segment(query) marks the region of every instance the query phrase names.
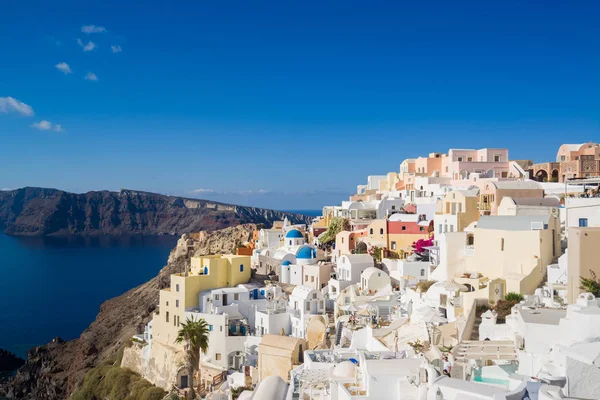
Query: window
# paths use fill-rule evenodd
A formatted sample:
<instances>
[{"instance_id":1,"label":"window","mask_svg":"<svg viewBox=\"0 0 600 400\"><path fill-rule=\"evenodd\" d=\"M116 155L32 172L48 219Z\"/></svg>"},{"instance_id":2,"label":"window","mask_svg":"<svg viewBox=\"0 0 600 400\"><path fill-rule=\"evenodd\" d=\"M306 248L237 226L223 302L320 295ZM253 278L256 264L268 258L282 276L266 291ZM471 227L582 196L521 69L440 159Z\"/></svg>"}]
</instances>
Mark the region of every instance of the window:
<instances>
[{"instance_id":1,"label":"window","mask_svg":"<svg viewBox=\"0 0 600 400\"><path fill-rule=\"evenodd\" d=\"M220 332L223 332L223 326L220 326Z\"/></svg>"},{"instance_id":2,"label":"window","mask_svg":"<svg viewBox=\"0 0 600 400\"><path fill-rule=\"evenodd\" d=\"M391 208L393 210L395 210L395 205L392 205Z\"/></svg>"},{"instance_id":3,"label":"window","mask_svg":"<svg viewBox=\"0 0 600 400\"><path fill-rule=\"evenodd\" d=\"M221 353L215 353L215 359L216 361L220 361L221 359Z\"/></svg>"},{"instance_id":4,"label":"window","mask_svg":"<svg viewBox=\"0 0 600 400\"><path fill-rule=\"evenodd\" d=\"M344 241L344 239L342 236L341 238L341 242L343 245Z\"/></svg>"},{"instance_id":5,"label":"window","mask_svg":"<svg viewBox=\"0 0 600 400\"><path fill-rule=\"evenodd\" d=\"M467 245L472 246L474 245L474 238L473 234L469 234L467 237Z\"/></svg>"},{"instance_id":6,"label":"window","mask_svg":"<svg viewBox=\"0 0 600 400\"><path fill-rule=\"evenodd\" d=\"M289 244L291 247L292 243L292 240L289 240Z\"/></svg>"},{"instance_id":7,"label":"window","mask_svg":"<svg viewBox=\"0 0 600 400\"><path fill-rule=\"evenodd\" d=\"M169 313L167 310L166 315L166 321L168 324L169 320Z\"/></svg>"},{"instance_id":8,"label":"window","mask_svg":"<svg viewBox=\"0 0 600 400\"><path fill-rule=\"evenodd\" d=\"M176 292L179 292L179 284L176 284Z\"/></svg>"},{"instance_id":9,"label":"window","mask_svg":"<svg viewBox=\"0 0 600 400\"><path fill-rule=\"evenodd\" d=\"M424 231L424 227L420 227L420 231L423 232Z\"/></svg>"},{"instance_id":10,"label":"window","mask_svg":"<svg viewBox=\"0 0 600 400\"><path fill-rule=\"evenodd\" d=\"M306 311L310 311L310 303L307 302L306 305Z\"/></svg>"},{"instance_id":11,"label":"window","mask_svg":"<svg viewBox=\"0 0 600 400\"><path fill-rule=\"evenodd\" d=\"M244 265L242 264L240 264L240 269L239 267L240 272L243 272L244 270Z\"/></svg>"},{"instance_id":12,"label":"window","mask_svg":"<svg viewBox=\"0 0 600 400\"><path fill-rule=\"evenodd\" d=\"M392 250L396 250L396 246L397 246L395 241L392 241L391 244L391 248Z\"/></svg>"},{"instance_id":13,"label":"window","mask_svg":"<svg viewBox=\"0 0 600 400\"><path fill-rule=\"evenodd\" d=\"M382 228L380 228L380 234L383 235L384 231L384 229Z\"/></svg>"},{"instance_id":14,"label":"window","mask_svg":"<svg viewBox=\"0 0 600 400\"><path fill-rule=\"evenodd\" d=\"M449 231L452 232L453 232L453 225L449 225Z\"/></svg>"},{"instance_id":15,"label":"window","mask_svg":"<svg viewBox=\"0 0 600 400\"><path fill-rule=\"evenodd\" d=\"M501 251L504 251L504 238L502 238L501 241Z\"/></svg>"},{"instance_id":16,"label":"window","mask_svg":"<svg viewBox=\"0 0 600 400\"><path fill-rule=\"evenodd\" d=\"M240 294L236 293L234 295L234 300L239 300L239 295Z\"/></svg>"},{"instance_id":17,"label":"window","mask_svg":"<svg viewBox=\"0 0 600 400\"><path fill-rule=\"evenodd\" d=\"M579 227L587 227L588 225L588 219L586 218L579 218Z\"/></svg>"},{"instance_id":18,"label":"window","mask_svg":"<svg viewBox=\"0 0 600 400\"><path fill-rule=\"evenodd\" d=\"M209 331L212 332L213 330L213 325L209 325Z\"/></svg>"},{"instance_id":19,"label":"window","mask_svg":"<svg viewBox=\"0 0 600 400\"><path fill-rule=\"evenodd\" d=\"M402 226L402 229L400 230L405 231L406 230L406 226Z\"/></svg>"},{"instance_id":20,"label":"window","mask_svg":"<svg viewBox=\"0 0 600 400\"><path fill-rule=\"evenodd\" d=\"M313 293L312 298L315 299L317 298L317 294L315 293Z\"/></svg>"},{"instance_id":21,"label":"window","mask_svg":"<svg viewBox=\"0 0 600 400\"><path fill-rule=\"evenodd\" d=\"M312 284L315 280L315 277L313 276L311 276L311 282Z\"/></svg>"},{"instance_id":22,"label":"window","mask_svg":"<svg viewBox=\"0 0 600 400\"><path fill-rule=\"evenodd\" d=\"M217 294L215 296L215 300L219 300L220 296L221 295Z\"/></svg>"},{"instance_id":23,"label":"window","mask_svg":"<svg viewBox=\"0 0 600 400\"><path fill-rule=\"evenodd\" d=\"M208 267L206 266L204 266L204 271L203 269L204 275L208 275L209 271L208 272Z\"/></svg>"},{"instance_id":24,"label":"window","mask_svg":"<svg viewBox=\"0 0 600 400\"><path fill-rule=\"evenodd\" d=\"M176 307L179 307L179 301L177 298L176 303Z\"/></svg>"},{"instance_id":25,"label":"window","mask_svg":"<svg viewBox=\"0 0 600 400\"><path fill-rule=\"evenodd\" d=\"M167 300L166 302L166 306L169 306L169 302Z\"/></svg>"},{"instance_id":26,"label":"window","mask_svg":"<svg viewBox=\"0 0 600 400\"><path fill-rule=\"evenodd\" d=\"M308 280L308 275L305 275L305 279L304 279L306 283Z\"/></svg>"},{"instance_id":27,"label":"window","mask_svg":"<svg viewBox=\"0 0 600 400\"><path fill-rule=\"evenodd\" d=\"M500 162L500 155L494 155L494 161L496 162Z\"/></svg>"},{"instance_id":28,"label":"window","mask_svg":"<svg viewBox=\"0 0 600 400\"><path fill-rule=\"evenodd\" d=\"M439 224L438 233L442 233L442 224Z\"/></svg>"},{"instance_id":29,"label":"window","mask_svg":"<svg viewBox=\"0 0 600 400\"><path fill-rule=\"evenodd\" d=\"M425 269L421 269L420 272L421 276L425 276Z\"/></svg>"},{"instance_id":30,"label":"window","mask_svg":"<svg viewBox=\"0 0 600 400\"><path fill-rule=\"evenodd\" d=\"M371 236L373 234L373 230L371 227L370 232Z\"/></svg>"},{"instance_id":31,"label":"window","mask_svg":"<svg viewBox=\"0 0 600 400\"><path fill-rule=\"evenodd\" d=\"M467 160L468 162L472 162L473 160L473 158L472 157L468 157Z\"/></svg>"},{"instance_id":32,"label":"window","mask_svg":"<svg viewBox=\"0 0 600 400\"><path fill-rule=\"evenodd\" d=\"M561 161L565 161L566 157L565 159L565 156L561 156L560 159Z\"/></svg>"},{"instance_id":33,"label":"window","mask_svg":"<svg viewBox=\"0 0 600 400\"><path fill-rule=\"evenodd\" d=\"M180 318L181 317L177 316L177 326L180 326Z\"/></svg>"},{"instance_id":34,"label":"window","mask_svg":"<svg viewBox=\"0 0 600 400\"><path fill-rule=\"evenodd\" d=\"M457 161L462 162L463 161L463 157L461 156L460 155L457 159Z\"/></svg>"},{"instance_id":35,"label":"window","mask_svg":"<svg viewBox=\"0 0 600 400\"><path fill-rule=\"evenodd\" d=\"M324 306L324 302L322 299L319 303L320 310L321 308L322 310Z\"/></svg>"}]
</instances>

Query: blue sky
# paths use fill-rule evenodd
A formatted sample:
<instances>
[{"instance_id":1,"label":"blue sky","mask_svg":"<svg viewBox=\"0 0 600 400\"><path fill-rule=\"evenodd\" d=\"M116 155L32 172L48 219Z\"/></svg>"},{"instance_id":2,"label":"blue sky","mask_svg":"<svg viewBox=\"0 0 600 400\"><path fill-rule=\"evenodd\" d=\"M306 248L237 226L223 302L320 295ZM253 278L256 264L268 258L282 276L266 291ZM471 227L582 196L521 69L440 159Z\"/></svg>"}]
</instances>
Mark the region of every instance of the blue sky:
<instances>
[{"instance_id":1,"label":"blue sky","mask_svg":"<svg viewBox=\"0 0 600 400\"><path fill-rule=\"evenodd\" d=\"M561 143L600 140L600 3L591 1L419 2L268 2L60 1L25 1L3 3L0 19L0 155L3 165L0 188L31 186L55 187L72 191L130 188L284 209L310 209L341 201L370 175L396 170L403 159L455 147L509 147L511 158L551 161Z\"/></svg>"}]
</instances>

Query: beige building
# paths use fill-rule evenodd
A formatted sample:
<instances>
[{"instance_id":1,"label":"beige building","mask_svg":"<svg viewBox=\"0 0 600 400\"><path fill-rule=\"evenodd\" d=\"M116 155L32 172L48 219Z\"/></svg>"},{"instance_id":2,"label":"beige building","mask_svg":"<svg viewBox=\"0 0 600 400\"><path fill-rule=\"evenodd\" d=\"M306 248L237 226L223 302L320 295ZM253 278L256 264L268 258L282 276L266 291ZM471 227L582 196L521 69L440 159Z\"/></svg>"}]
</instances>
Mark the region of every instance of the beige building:
<instances>
[{"instance_id":1,"label":"beige building","mask_svg":"<svg viewBox=\"0 0 600 400\"><path fill-rule=\"evenodd\" d=\"M436 203L436 214L434 218L434 231L439 234L447 232L461 232L473 222L478 220L480 215L478 208L479 194L479 190L475 189L471 190L453 190L447 193L444 198Z\"/></svg>"},{"instance_id":2,"label":"beige building","mask_svg":"<svg viewBox=\"0 0 600 400\"><path fill-rule=\"evenodd\" d=\"M482 215L498 215L498 208L503 198L508 196L514 199L525 198L535 199L544 197L544 190L540 184L534 181L486 181L481 183L480 188L479 210Z\"/></svg>"},{"instance_id":3,"label":"beige building","mask_svg":"<svg viewBox=\"0 0 600 400\"><path fill-rule=\"evenodd\" d=\"M304 275L302 284L309 287L319 290L327 286L331 276L331 272L333 271L333 265L329 263L322 264L304 265L303 270Z\"/></svg>"},{"instance_id":4,"label":"beige building","mask_svg":"<svg viewBox=\"0 0 600 400\"><path fill-rule=\"evenodd\" d=\"M568 254L567 281L568 285L567 294L568 303L574 303L581 292L579 288L581 277L590 278L590 270L594 271L600 278L600 263L599 259L600 253L600 227L570 227L569 232Z\"/></svg>"},{"instance_id":5,"label":"beige building","mask_svg":"<svg viewBox=\"0 0 600 400\"><path fill-rule=\"evenodd\" d=\"M297 366L303 363L303 352L308 349L305 339L276 335L268 334L262 337L258 350L258 360L259 382L270 376L279 376L287 382L289 382L290 378L289 372Z\"/></svg>"},{"instance_id":6,"label":"beige building","mask_svg":"<svg viewBox=\"0 0 600 400\"><path fill-rule=\"evenodd\" d=\"M480 273L485 277L492 279L501 278L506 280L507 292L514 292L531 295L542 281L548 265L552 263L554 259L560 255L560 226L557 218L549 215L523 215L521 216L482 216L473 232L467 234L467 242L468 246L465 252L465 269L464 273Z\"/></svg>"},{"instance_id":7,"label":"beige building","mask_svg":"<svg viewBox=\"0 0 600 400\"><path fill-rule=\"evenodd\" d=\"M500 203L498 210L498 215L549 215L547 214L558 216L559 214L560 201L557 197L534 198L513 198L509 196L505 196Z\"/></svg>"},{"instance_id":8,"label":"beige building","mask_svg":"<svg viewBox=\"0 0 600 400\"><path fill-rule=\"evenodd\" d=\"M592 142L578 144L565 144L561 145L557 153L556 162L549 162L532 165L530 169L531 175L537 180L541 182L565 182L567 179L593 177L600 176L600 144Z\"/></svg>"}]
</instances>

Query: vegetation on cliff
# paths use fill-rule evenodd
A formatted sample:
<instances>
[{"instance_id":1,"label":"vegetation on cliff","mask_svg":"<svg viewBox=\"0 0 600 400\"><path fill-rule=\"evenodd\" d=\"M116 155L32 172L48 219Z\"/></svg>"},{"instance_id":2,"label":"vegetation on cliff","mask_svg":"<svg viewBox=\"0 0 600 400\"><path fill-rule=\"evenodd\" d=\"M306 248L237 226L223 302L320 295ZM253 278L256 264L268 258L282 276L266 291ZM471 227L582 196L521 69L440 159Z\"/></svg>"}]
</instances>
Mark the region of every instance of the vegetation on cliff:
<instances>
[{"instance_id":1,"label":"vegetation on cliff","mask_svg":"<svg viewBox=\"0 0 600 400\"><path fill-rule=\"evenodd\" d=\"M153 385L138 374L126 368L120 368L122 352L118 357L113 360L106 360L96 367L91 369L85 374L82 386L72 395L71 400L161 400L166 396L167 392Z\"/></svg>"}]
</instances>

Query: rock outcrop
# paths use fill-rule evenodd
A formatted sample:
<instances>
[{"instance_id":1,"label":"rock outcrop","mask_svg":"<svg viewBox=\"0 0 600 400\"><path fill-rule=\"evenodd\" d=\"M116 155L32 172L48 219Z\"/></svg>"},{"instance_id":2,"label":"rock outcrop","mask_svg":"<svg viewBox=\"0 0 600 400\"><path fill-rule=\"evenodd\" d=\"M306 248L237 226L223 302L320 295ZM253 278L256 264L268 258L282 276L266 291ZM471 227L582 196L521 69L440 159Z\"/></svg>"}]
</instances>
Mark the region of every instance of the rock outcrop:
<instances>
[{"instance_id":1,"label":"rock outcrop","mask_svg":"<svg viewBox=\"0 0 600 400\"><path fill-rule=\"evenodd\" d=\"M172 251L168 263L155 278L121 295L103 303L94 322L76 340L66 341L56 338L50 343L30 349L27 361L18 371L16 376L10 380L0 384L0 397L4 394L8 398L45 400L64 399L69 397L80 383L86 371L104 361L115 357L117 353L134 334L143 332L143 328L151 318L159 300L159 290L168 287L170 274L183 272L191 256L233 251L240 240L247 241L256 227L253 223L201 235L201 240L193 242L193 247L183 253L177 248Z\"/></svg>"},{"instance_id":2,"label":"rock outcrop","mask_svg":"<svg viewBox=\"0 0 600 400\"><path fill-rule=\"evenodd\" d=\"M158 235L166 234L177 235L190 232L211 231L247 223L257 223L269 226L276 220L283 220L286 216L291 223L310 223L311 217L303 215L253 207L239 206L203 200L184 198L131 190L121 190L120 192L98 191L76 194L54 189L36 188L27 187L8 191L0 191L0 229L11 235Z\"/></svg>"}]
</instances>

